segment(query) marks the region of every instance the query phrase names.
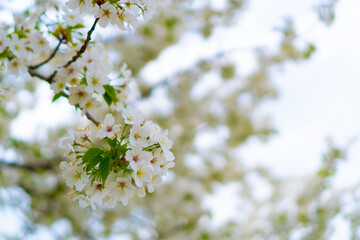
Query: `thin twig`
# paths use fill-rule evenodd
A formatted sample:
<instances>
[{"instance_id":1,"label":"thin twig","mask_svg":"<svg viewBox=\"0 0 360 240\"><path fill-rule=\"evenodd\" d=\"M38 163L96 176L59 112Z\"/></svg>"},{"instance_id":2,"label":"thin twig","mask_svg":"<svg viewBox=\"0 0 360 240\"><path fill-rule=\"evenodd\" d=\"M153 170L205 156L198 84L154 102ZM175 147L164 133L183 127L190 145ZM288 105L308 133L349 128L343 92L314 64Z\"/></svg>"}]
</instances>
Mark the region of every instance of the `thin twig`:
<instances>
[{"instance_id":1,"label":"thin twig","mask_svg":"<svg viewBox=\"0 0 360 240\"><path fill-rule=\"evenodd\" d=\"M61 39L57 47L49 57L43 62L37 65L31 66L28 67L28 71L31 76L40 78L41 79L49 83L50 84L52 83L58 71L56 70L48 77L45 76L35 71L35 69L49 62L56 54L62 43L64 39ZM60 68L65 68L69 66L73 63L77 61L86 50L91 39L91 36L95 29L97 22L98 24L99 18L96 18L90 30L88 31L87 36L82 46L75 56L64 65ZM91 121L97 126L101 123L95 119L90 113L86 111L85 114L87 118Z\"/></svg>"},{"instance_id":2,"label":"thin twig","mask_svg":"<svg viewBox=\"0 0 360 240\"><path fill-rule=\"evenodd\" d=\"M93 32L95 29L96 25L98 22L100 18L96 18L94 23L91 28L87 34L87 37L84 43L80 49L73 58L64 65L63 68L65 68L69 66L73 63L76 62L79 57L85 52L88 45L91 39L91 36Z\"/></svg>"},{"instance_id":3,"label":"thin twig","mask_svg":"<svg viewBox=\"0 0 360 240\"><path fill-rule=\"evenodd\" d=\"M91 121L97 126L101 123L95 119L90 113L86 111L85 114L87 118Z\"/></svg>"},{"instance_id":4,"label":"thin twig","mask_svg":"<svg viewBox=\"0 0 360 240\"><path fill-rule=\"evenodd\" d=\"M60 39L60 40L57 46L52 53L47 59L40 63L36 65L30 66L28 67L31 69L36 69L42 66L47 63L52 59L54 58L60 47L64 40L65 39Z\"/></svg>"},{"instance_id":5,"label":"thin twig","mask_svg":"<svg viewBox=\"0 0 360 240\"><path fill-rule=\"evenodd\" d=\"M33 77L37 77L49 83L49 85L52 81L52 79L50 79L50 78L43 75L30 68L28 70L29 74Z\"/></svg>"}]
</instances>

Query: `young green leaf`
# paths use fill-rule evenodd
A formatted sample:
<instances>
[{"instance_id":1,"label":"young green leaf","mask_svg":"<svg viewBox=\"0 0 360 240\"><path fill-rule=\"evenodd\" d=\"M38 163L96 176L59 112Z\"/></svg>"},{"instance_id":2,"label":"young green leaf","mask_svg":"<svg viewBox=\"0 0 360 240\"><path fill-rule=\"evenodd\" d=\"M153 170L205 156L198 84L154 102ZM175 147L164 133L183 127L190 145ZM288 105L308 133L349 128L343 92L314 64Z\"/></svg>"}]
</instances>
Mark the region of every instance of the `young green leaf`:
<instances>
[{"instance_id":1,"label":"young green leaf","mask_svg":"<svg viewBox=\"0 0 360 240\"><path fill-rule=\"evenodd\" d=\"M122 154L126 153L127 151L126 145L124 145L116 147L116 150L119 155Z\"/></svg>"},{"instance_id":2,"label":"young green leaf","mask_svg":"<svg viewBox=\"0 0 360 240\"><path fill-rule=\"evenodd\" d=\"M86 172L87 172L93 169L97 164L103 160L102 156L101 155L95 158L92 158L88 163L86 167Z\"/></svg>"},{"instance_id":3,"label":"young green leaf","mask_svg":"<svg viewBox=\"0 0 360 240\"><path fill-rule=\"evenodd\" d=\"M101 161L99 166L99 170L101 178L103 182L104 184L109 174L110 170L110 158L109 156L105 156Z\"/></svg>"},{"instance_id":4,"label":"young green leaf","mask_svg":"<svg viewBox=\"0 0 360 240\"><path fill-rule=\"evenodd\" d=\"M63 96L63 97L67 97L67 95L62 91L54 95L54 98L53 96L52 102L54 102L58 99Z\"/></svg>"},{"instance_id":5,"label":"young green leaf","mask_svg":"<svg viewBox=\"0 0 360 240\"><path fill-rule=\"evenodd\" d=\"M104 85L105 93L103 96L108 105L110 106L112 102L116 100L116 92L113 86L109 85Z\"/></svg>"},{"instance_id":6,"label":"young green leaf","mask_svg":"<svg viewBox=\"0 0 360 240\"><path fill-rule=\"evenodd\" d=\"M92 148L90 149L83 155L82 160L84 162L89 163L93 160L92 159L100 158L100 155L103 154L104 151L102 149L96 148Z\"/></svg>"},{"instance_id":7,"label":"young green leaf","mask_svg":"<svg viewBox=\"0 0 360 240\"><path fill-rule=\"evenodd\" d=\"M106 138L107 141L110 146L113 147L116 145L117 141L117 140L115 137L114 139Z\"/></svg>"}]
</instances>

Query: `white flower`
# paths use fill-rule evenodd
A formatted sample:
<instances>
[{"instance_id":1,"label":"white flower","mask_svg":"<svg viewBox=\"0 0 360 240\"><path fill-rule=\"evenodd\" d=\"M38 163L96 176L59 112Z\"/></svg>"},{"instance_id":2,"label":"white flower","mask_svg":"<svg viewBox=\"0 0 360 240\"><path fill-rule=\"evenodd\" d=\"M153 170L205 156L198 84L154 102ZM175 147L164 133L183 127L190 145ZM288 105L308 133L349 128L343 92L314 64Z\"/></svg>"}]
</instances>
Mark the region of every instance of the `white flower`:
<instances>
[{"instance_id":1,"label":"white flower","mask_svg":"<svg viewBox=\"0 0 360 240\"><path fill-rule=\"evenodd\" d=\"M31 47L35 53L43 53L47 54L49 53L51 49L50 49L48 41L39 33L35 33L30 36L30 43Z\"/></svg>"},{"instance_id":2,"label":"white flower","mask_svg":"<svg viewBox=\"0 0 360 240\"><path fill-rule=\"evenodd\" d=\"M115 134L120 132L122 129L122 128L121 124L115 124L115 120L113 116L110 113L105 116L104 122L100 124L97 128L97 137L102 139L107 137L111 139L113 139L115 138Z\"/></svg>"},{"instance_id":3,"label":"white flower","mask_svg":"<svg viewBox=\"0 0 360 240\"><path fill-rule=\"evenodd\" d=\"M145 21L146 21L152 18L153 14L154 14L156 5L153 0L140 0L140 4L138 4L142 7L143 11L143 16Z\"/></svg>"},{"instance_id":4,"label":"white flower","mask_svg":"<svg viewBox=\"0 0 360 240\"><path fill-rule=\"evenodd\" d=\"M70 87L69 91L71 95L70 96L68 99L70 104L74 105L79 104L80 107L83 107L87 102L91 96L91 95L87 86L83 85L79 85L81 86L71 87Z\"/></svg>"},{"instance_id":5,"label":"white flower","mask_svg":"<svg viewBox=\"0 0 360 240\"><path fill-rule=\"evenodd\" d=\"M109 77L108 79L107 75L99 73L100 72L95 71L94 73L88 72L87 73L87 81L89 89L91 89L91 91L95 91L102 95L105 93L104 86L105 84L106 86L109 82Z\"/></svg>"},{"instance_id":6,"label":"white flower","mask_svg":"<svg viewBox=\"0 0 360 240\"><path fill-rule=\"evenodd\" d=\"M164 152L169 151L169 149L171 149L173 143L172 142L167 136L168 136L168 130L166 130L161 133L160 132L159 139L159 143L161 147Z\"/></svg>"},{"instance_id":7,"label":"white flower","mask_svg":"<svg viewBox=\"0 0 360 240\"><path fill-rule=\"evenodd\" d=\"M127 151L126 154L126 160L129 161L131 166L138 164L144 163L149 164L152 159L152 155L151 153L147 151L143 151L141 147L137 146L132 149Z\"/></svg>"},{"instance_id":8,"label":"white flower","mask_svg":"<svg viewBox=\"0 0 360 240\"><path fill-rule=\"evenodd\" d=\"M134 124L130 130L129 141L131 146L136 146L145 147L149 145L148 141L147 140L148 137L150 132L148 127L144 126L140 126L140 124Z\"/></svg>"},{"instance_id":9,"label":"white flower","mask_svg":"<svg viewBox=\"0 0 360 240\"><path fill-rule=\"evenodd\" d=\"M155 192L153 191L155 190L154 186L160 186L162 182L162 176L160 175L153 175L152 178L151 182L147 183L147 188L149 193Z\"/></svg>"},{"instance_id":10,"label":"white flower","mask_svg":"<svg viewBox=\"0 0 360 240\"><path fill-rule=\"evenodd\" d=\"M10 40L7 36L7 35L6 31L2 30L0 30L0 53L4 51L10 44Z\"/></svg>"},{"instance_id":11,"label":"white flower","mask_svg":"<svg viewBox=\"0 0 360 240\"><path fill-rule=\"evenodd\" d=\"M89 125L83 129L80 129L76 130L75 134L75 138L81 140L78 142L83 143L88 143L90 139L90 133L91 135L90 127Z\"/></svg>"},{"instance_id":12,"label":"white flower","mask_svg":"<svg viewBox=\"0 0 360 240\"><path fill-rule=\"evenodd\" d=\"M121 68L120 71L120 77L123 77L125 81L126 82L130 80L131 78L132 73L130 69L128 69L128 67L126 63L124 63Z\"/></svg>"},{"instance_id":13,"label":"white flower","mask_svg":"<svg viewBox=\"0 0 360 240\"><path fill-rule=\"evenodd\" d=\"M130 125L142 122L144 119L141 113L137 110L129 105L122 114L123 117L126 124L130 124Z\"/></svg>"},{"instance_id":14,"label":"white flower","mask_svg":"<svg viewBox=\"0 0 360 240\"><path fill-rule=\"evenodd\" d=\"M152 179L152 169L150 165L145 163L141 163L143 164L137 164L132 166L133 170L132 177L134 179L135 183L138 187L142 187L145 181L146 182L150 182Z\"/></svg>"},{"instance_id":15,"label":"white flower","mask_svg":"<svg viewBox=\"0 0 360 240\"><path fill-rule=\"evenodd\" d=\"M63 68L59 69L57 74L56 77L57 80L60 79L64 81L64 82L68 82L71 85L79 85L80 81L77 76L79 74L81 67L79 63L77 61L66 68Z\"/></svg>"},{"instance_id":16,"label":"white flower","mask_svg":"<svg viewBox=\"0 0 360 240\"><path fill-rule=\"evenodd\" d=\"M172 161L167 161L167 159L165 158L160 158L160 161L159 161L162 173L165 174L168 170L169 168L173 168L175 165L176 164Z\"/></svg>"},{"instance_id":17,"label":"white flower","mask_svg":"<svg viewBox=\"0 0 360 240\"><path fill-rule=\"evenodd\" d=\"M56 93L58 93L62 91L66 88L66 82L60 79L57 79L57 80L51 83L50 88Z\"/></svg>"},{"instance_id":18,"label":"white flower","mask_svg":"<svg viewBox=\"0 0 360 240\"><path fill-rule=\"evenodd\" d=\"M108 187L111 189L109 196L110 197L114 200L112 201L121 201L123 205L127 206L126 205L128 204L128 200L133 197L134 187L132 183L131 184L131 179L125 178L117 178L115 182L110 183Z\"/></svg>"},{"instance_id":19,"label":"white flower","mask_svg":"<svg viewBox=\"0 0 360 240\"><path fill-rule=\"evenodd\" d=\"M85 208L89 206L91 206L94 211L96 208L95 204L94 203L89 197L82 195L78 195L73 198L74 202L75 200L79 200L79 203L80 207Z\"/></svg>"},{"instance_id":20,"label":"white flower","mask_svg":"<svg viewBox=\"0 0 360 240\"><path fill-rule=\"evenodd\" d=\"M102 105L101 102L98 101L93 98L90 99L90 100L86 102L83 108L83 111L87 111L91 113L96 113L101 106Z\"/></svg>"},{"instance_id":21,"label":"white flower","mask_svg":"<svg viewBox=\"0 0 360 240\"><path fill-rule=\"evenodd\" d=\"M144 185L143 187L138 187L137 189L137 193L138 197L143 198L144 198L146 194Z\"/></svg>"},{"instance_id":22,"label":"white flower","mask_svg":"<svg viewBox=\"0 0 360 240\"><path fill-rule=\"evenodd\" d=\"M9 72L15 75L17 75L21 72L25 73L28 70L26 64L26 59L22 58L14 58L8 63L7 67Z\"/></svg>"},{"instance_id":23,"label":"white flower","mask_svg":"<svg viewBox=\"0 0 360 240\"><path fill-rule=\"evenodd\" d=\"M108 2L103 3L100 8L96 10L94 14L95 18L100 18L99 23L100 26L104 28L110 23L113 24L115 24L117 20L117 9L112 5Z\"/></svg>"},{"instance_id":24,"label":"white flower","mask_svg":"<svg viewBox=\"0 0 360 240\"><path fill-rule=\"evenodd\" d=\"M89 186L86 190L86 194L91 198L89 199L97 203L101 204L104 198L108 195L110 191L105 187L104 187L102 183L98 181L93 181L91 186Z\"/></svg>"},{"instance_id":25,"label":"white flower","mask_svg":"<svg viewBox=\"0 0 360 240\"><path fill-rule=\"evenodd\" d=\"M83 20L82 15L77 9L72 10L74 11L69 11L69 9L67 8L63 8L63 9L65 13L63 17L67 25L72 26L74 26L78 24L82 24Z\"/></svg>"},{"instance_id":26,"label":"white flower","mask_svg":"<svg viewBox=\"0 0 360 240\"><path fill-rule=\"evenodd\" d=\"M166 160L170 162L174 161L175 158L173 153L169 150L165 150L167 151L164 151L164 153Z\"/></svg>"},{"instance_id":27,"label":"white flower","mask_svg":"<svg viewBox=\"0 0 360 240\"><path fill-rule=\"evenodd\" d=\"M136 27L138 24L135 16L128 11L123 11L122 13L118 15L118 18L117 25L119 29L124 31L127 30L130 32L131 32L131 30L130 26Z\"/></svg>"},{"instance_id":28,"label":"white flower","mask_svg":"<svg viewBox=\"0 0 360 240\"><path fill-rule=\"evenodd\" d=\"M162 171L161 166L165 161L166 160L164 155L163 154L161 149L157 149L153 154L151 159L150 161L152 168L153 166L154 172L158 173Z\"/></svg>"},{"instance_id":29,"label":"white flower","mask_svg":"<svg viewBox=\"0 0 360 240\"><path fill-rule=\"evenodd\" d=\"M75 187L76 191L82 191L85 186L89 180L88 175L83 171L82 166L74 166L70 163L67 164L63 162L60 165L60 167L63 171L63 176L67 185L72 188L73 187Z\"/></svg>"},{"instance_id":30,"label":"white flower","mask_svg":"<svg viewBox=\"0 0 360 240\"><path fill-rule=\"evenodd\" d=\"M159 138L161 131L159 126L155 124L151 121L146 121L143 126L148 128L149 130L149 140L148 140L150 145L154 144L159 142Z\"/></svg>"},{"instance_id":31,"label":"white flower","mask_svg":"<svg viewBox=\"0 0 360 240\"><path fill-rule=\"evenodd\" d=\"M102 44L96 44L96 45L85 52L82 57L80 62L82 63L83 67L84 67L90 72L94 74L96 72L101 75L107 75L112 71L113 67L110 61L108 61L108 57L104 48Z\"/></svg>"},{"instance_id":32,"label":"white flower","mask_svg":"<svg viewBox=\"0 0 360 240\"><path fill-rule=\"evenodd\" d=\"M16 34L12 34L11 37L11 41L9 47L12 52L18 57L26 58L27 56L27 51L25 41L24 39L19 39L18 35Z\"/></svg>"},{"instance_id":33,"label":"white flower","mask_svg":"<svg viewBox=\"0 0 360 240\"><path fill-rule=\"evenodd\" d=\"M66 1L66 6L70 8L71 9L79 9L80 13L90 13L95 9L93 8L98 6L95 3L95 6L92 5L91 0L71 0L67 2Z\"/></svg>"}]
</instances>

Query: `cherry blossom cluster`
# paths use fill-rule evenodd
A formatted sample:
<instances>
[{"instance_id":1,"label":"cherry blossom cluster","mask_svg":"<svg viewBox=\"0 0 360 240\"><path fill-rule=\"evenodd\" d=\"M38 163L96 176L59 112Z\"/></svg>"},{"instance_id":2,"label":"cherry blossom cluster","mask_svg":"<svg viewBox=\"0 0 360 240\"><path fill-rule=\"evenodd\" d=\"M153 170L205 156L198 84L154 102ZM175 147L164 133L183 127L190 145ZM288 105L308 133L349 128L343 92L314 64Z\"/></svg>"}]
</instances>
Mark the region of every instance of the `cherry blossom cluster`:
<instances>
[{"instance_id":1,"label":"cherry blossom cluster","mask_svg":"<svg viewBox=\"0 0 360 240\"><path fill-rule=\"evenodd\" d=\"M10 31L0 28L0 69L3 70L7 69L8 72L15 75L19 75L19 73L26 73L28 70L28 66L35 62L36 59L40 56L49 54L51 50L48 40L43 35L43 34L37 26L37 22L36 19L44 14L44 10L40 8L30 16L23 18L23 22Z\"/></svg>"},{"instance_id":2,"label":"cherry blossom cluster","mask_svg":"<svg viewBox=\"0 0 360 240\"><path fill-rule=\"evenodd\" d=\"M70 9L77 10L82 14L93 14L94 18L99 18L99 25L104 28L108 26L109 24L116 25L122 30L126 30L131 31L132 26L134 29L139 23L139 17L142 16L146 20L150 19L154 13L155 7L154 0L69 0L66 4Z\"/></svg>"},{"instance_id":3,"label":"cherry blossom cluster","mask_svg":"<svg viewBox=\"0 0 360 240\"><path fill-rule=\"evenodd\" d=\"M94 209L98 205L113 208L119 202L126 206L135 193L140 197L146 196L146 190L150 193L154 192L154 187L160 185L163 177L166 173L168 169L174 167L174 156L170 150L172 146L172 142L168 137L168 132L160 130L162 129L151 121L145 121L141 113L129 106L120 114L107 114L103 122L97 126L96 130L92 130L90 126L72 133L69 139L64 140L64 144L71 149L68 155L69 161L63 161L60 166L67 185L73 189L68 195L75 200L79 200L80 207L85 207L90 206Z\"/></svg>"},{"instance_id":4,"label":"cherry blossom cluster","mask_svg":"<svg viewBox=\"0 0 360 240\"><path fill-rule=\"evenodd\" d=\"M64 144L70 150L66 160L60 166L66 183L71 189L69 197L78 201L82 207L99 205L114 208L119 201L126 205L135 193L140 197L144 197L147 193L152 193L161 182L168 169L174 167L174 156L171 151L172 142L168 137L168 133L151 121L146 121L140 112L131 107L130 94L130 84L134 81L125 62L120 69L116 70L109 58L103 45L97 40L91 42L91 36L97 24L104 27L114 23L122 30L130 30L137 26L142 17L145 21L150 18L154 9L154 1L148 0L68 0L64 6L49 2L32 13L28 12L22 17L16 16L16 25L0 28L0 69L5 70L14 75L29 74L48 82L54 94L53 102L62 97L67 98L69 103L84 114L95 124L96 128L91 126L72 132ZM81 29L85 28L83 21L84 14L93 14L95 21L85 37ZM50 74L46 75L40 71L44 65ZM57 44L55 48L50 42L55 38ZM50 14L56 14L56 20L51 19ZM52 59L59 55L61 56L56 62ZM105 116L103 121L96 120ZM5 96L0 90L0 97ZM51 9L56 11L47 14Z\"/></svg>"},{"instance_id":5,"label":"cherry blossom cluster","mask_svg":"<svg viewBox=\"0 0 360 240\"><path fill-rule=\"evenodd\" d=\"M98 109L103 107L104 99L112 111L122 111L125 105L129 103L129 83L134 80L131 76L131 72L124 63L119 72L116 72L117 77L113 79L110 79L109 75L114 73L112 64L109 61L104 48L101 44L94 43L82 56L78 61L65 68L62 68L58 70L53 83L51 85L51 89L56 93L54 100L63 96L68 98L70 104L75 106L83 110L83 112L96 113Z\"/></svg>"}]
</instances>

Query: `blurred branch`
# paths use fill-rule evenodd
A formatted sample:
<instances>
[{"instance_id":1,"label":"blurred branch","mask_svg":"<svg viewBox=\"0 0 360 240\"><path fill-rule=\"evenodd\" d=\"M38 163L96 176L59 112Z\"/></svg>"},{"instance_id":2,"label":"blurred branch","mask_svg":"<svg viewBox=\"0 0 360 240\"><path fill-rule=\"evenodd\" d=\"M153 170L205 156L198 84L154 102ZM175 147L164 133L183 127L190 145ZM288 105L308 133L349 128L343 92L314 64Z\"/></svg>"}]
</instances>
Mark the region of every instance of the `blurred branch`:
<instances>
[{"instance_id":1,"label":"blurred branch","mask_svg":"<svg viewBox=\"0 0 360 240\"><path fill-rule=\"evenodd\" d=\"M69 66L73 63L76 62L77 59L81 57L81 55L85 52L88 45L91 39L91 36L95 29L96 25L98 22L100 18L96 18L90 30L88 31L86 41L85 39L84 43L80 49L73 58L64 65L63 68L65 68Z\"/></svg>"},{"instance_id":2,"label":"blurred branch","mask_svg":"<svg viewBox=\"0 0 360 240\"><path fill-rule=\"evenodd\" d=\"M47 59L40 63L36 65L29 66L29 69L36 69L42 66L47 63L52 59L54 58L56 54L64 40L62 37L60 40L59 38L59 42L57 46L50 56Z\"/></svg>"},{"instance_id":3,"label":"blurred branch","mask_svg":"<svg viewBox=\"0 0 360 240\"><path fill-rule=\"evenodd\" d=\"M21 164L14 162L6 162L2 160L0 160L0 167L2 168L6 168L6 167L10 168L14 168L21 169L34 172L49 170L51 171L55 171L54 166L52 165L47 164L39 165Z\"/></svg>"}]
</instances>

